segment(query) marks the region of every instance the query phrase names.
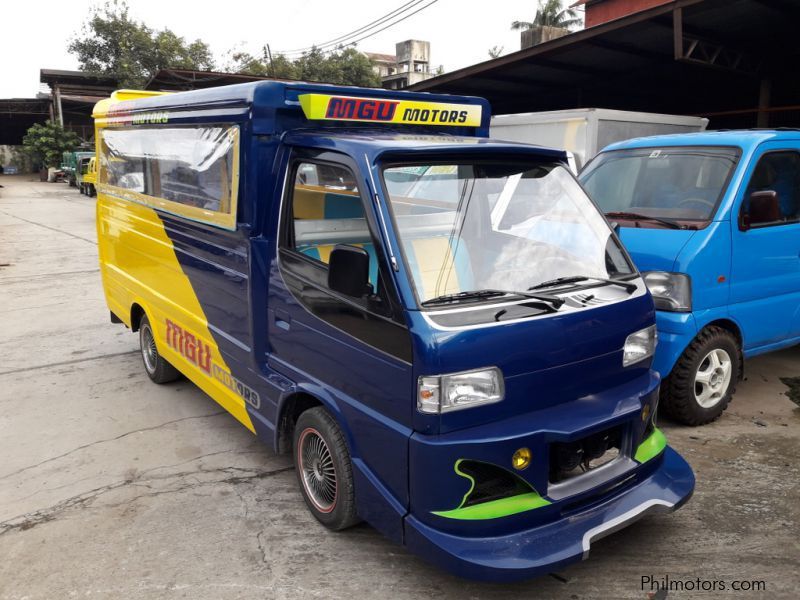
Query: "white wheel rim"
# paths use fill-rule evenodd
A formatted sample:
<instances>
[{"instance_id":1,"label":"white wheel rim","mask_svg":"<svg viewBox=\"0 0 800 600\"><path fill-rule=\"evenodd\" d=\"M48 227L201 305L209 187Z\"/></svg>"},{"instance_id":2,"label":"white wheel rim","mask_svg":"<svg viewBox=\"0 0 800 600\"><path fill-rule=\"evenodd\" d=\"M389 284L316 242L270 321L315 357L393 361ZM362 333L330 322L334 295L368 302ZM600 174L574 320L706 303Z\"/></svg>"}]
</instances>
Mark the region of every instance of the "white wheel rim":
<instances>
[{"instance_id":1,"label":"white wheel rim","mask_svg":"<svg viewBox=\"0 0 800 600\"><path fill-rule=\"evenodd\" d=\"M724 398L727 393L732 376L732 361L729 354L725 350L717 348L711 351L701 361L695 376L694 388L695 398L700 407L708 409L716 406Z\"/></svg>"}]
</instances>

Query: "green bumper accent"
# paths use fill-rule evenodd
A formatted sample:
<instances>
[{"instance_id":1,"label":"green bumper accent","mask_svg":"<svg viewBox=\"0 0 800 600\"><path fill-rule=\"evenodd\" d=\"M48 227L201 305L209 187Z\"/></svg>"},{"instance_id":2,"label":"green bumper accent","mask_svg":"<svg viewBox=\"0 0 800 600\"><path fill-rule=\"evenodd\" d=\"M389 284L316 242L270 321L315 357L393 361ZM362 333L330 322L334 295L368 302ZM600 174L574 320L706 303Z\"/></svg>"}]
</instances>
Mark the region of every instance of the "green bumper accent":
<instances>
[{"instance_id":1,"label":"green bumper accent","mask_svg":"<svg viewBox=\"0 0 800 600\"><path fill-rule=\"evenodd\" d=\"M433 514L447 518L463 520L480 520L493 519L508 516L549 505L549 501L543 498L536 492L528 493L447 511L434 511Z\"/></svg>"},{"instance_id":2,"label":"green bumper accent","mask_svg":"<svg viewBox=\"0 0 800 600\"><path fill-rule=\"evenodd\" d=\"M458 508L444 511L431 511L436 515L447 518L465 520L478 520L493 519L511 515L549 505L549 501L543 498L532 489L531 492L465 507L464 505L476 486L473 478L459 468L464 459L460 459L455 463L454 470L458 475L470 481L470 487L464 495Z\"/></svg>"},{"instance_id":3,"label":"green bumper accent","mask_svg":"<svg viewBox=\"0 0 800 600\"><path fill-rule=\"evenodd\" d=\"M657 428L655 428L652 434L641 443L637 449L634 458L638 463L644 463L660 454L667 447L667 440L663 433Z\"/></svg>"}]
</instances>

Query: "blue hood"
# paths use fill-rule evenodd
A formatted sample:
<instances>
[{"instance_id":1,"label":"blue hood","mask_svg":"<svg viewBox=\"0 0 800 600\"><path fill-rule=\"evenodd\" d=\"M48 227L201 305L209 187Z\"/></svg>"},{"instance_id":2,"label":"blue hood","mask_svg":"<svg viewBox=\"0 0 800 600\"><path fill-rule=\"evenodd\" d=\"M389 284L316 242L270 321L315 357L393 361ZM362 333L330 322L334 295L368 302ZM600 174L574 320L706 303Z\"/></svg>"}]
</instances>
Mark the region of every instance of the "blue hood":
<instances>
[{"instance_id":1,"label":"blue hood","mask_svg":"<svg viewBox=\"0 0 800 600\"><path fill-rule=\"evenodd\" d=\"M696 230L685 230L646 228L620 227L619 234L621 240L633 259L638 269L643 272L653 270L673 271L676 260L680 252L697 232Z\"/></svg>"}]
</instances>

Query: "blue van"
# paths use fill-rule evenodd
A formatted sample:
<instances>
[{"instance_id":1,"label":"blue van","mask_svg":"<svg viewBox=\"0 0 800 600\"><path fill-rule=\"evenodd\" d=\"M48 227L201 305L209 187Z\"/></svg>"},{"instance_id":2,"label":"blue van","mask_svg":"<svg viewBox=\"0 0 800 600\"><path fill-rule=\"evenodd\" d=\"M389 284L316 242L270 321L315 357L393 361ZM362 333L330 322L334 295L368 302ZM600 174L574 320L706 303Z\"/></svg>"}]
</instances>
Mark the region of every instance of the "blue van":
<instances>
[{"instance_id":1,"label":"blue van","mask_svg":"<svg viewBox=\"0 0 800 600\"><path fill-rule=\"evenodd\" d=\"M293 455L300 492L313 516L335 531L363 520L430 561L466 578L508 580L533 577L586 557L593 541L652 511L672 511L689 499L695 485L692 470L669 446L655 422L660 377L650 368L656 340L654 303L640 275L609 226L567 168L565 152L488 140L489 106L483 99L298 83L260 82L173 94L121 90L95 106L97 153L97 224L101 273L111 319L138 332L145 373L158 384L186 376L270 447Z\"/></svg>"},{"instance_id":2,"label":"blue van","mask_svg":"<svg viewBox=\"0 0 800 600\"><path fill-rule=\"evenodd\" d=\"M641 271L656 302L659 342L653 367L664 376L661 392L663 409L680 421L693 426L707 423L722 415L743 373L743 359L800 343L800 131L774 131L755 130L710 132L634 139L607 147L580 173L580 181L610 221L618 223L620 237Z\"/></svg>"}]
</instances>

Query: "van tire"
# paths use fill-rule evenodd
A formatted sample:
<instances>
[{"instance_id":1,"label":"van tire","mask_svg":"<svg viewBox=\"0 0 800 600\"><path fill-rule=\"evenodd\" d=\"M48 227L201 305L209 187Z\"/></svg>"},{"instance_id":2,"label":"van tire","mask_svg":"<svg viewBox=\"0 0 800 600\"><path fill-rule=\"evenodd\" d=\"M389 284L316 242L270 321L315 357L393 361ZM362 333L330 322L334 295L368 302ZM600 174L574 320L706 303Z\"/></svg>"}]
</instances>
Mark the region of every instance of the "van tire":
<instances>
[{"instance_id":1,"label":"van tire","mask_svg":"<svg viewBox=\"0 0 800 600\"><path fill-rule=\"evenodd\" d=\"M741 373L742 354L737 338L728 330L715 326L710 326L703 329L688 346L676 363L671 372L664 380L661 387L661 405L667 415L686 425L697 426L709 423L720 417L730 402ZM705 372L718 371L719 391L706 401L704 406L698 398L696 391L705 389L698 379L701 370ZM712 359L720 362L720 366L715 369L711 363ZM728 372L727 379L722 373Z\"/></svg>"},{"instance_id":2,"label":"van tire","mask_svg":"<svg viewBox=\"0 0 800 600\"><path fill-rule=\"evenodd\" d=\"M344 435L336 422L324 407L318 406L302 412L298 419L293 432L293 457L297 479L305 502L314 517L329 529L337 531L353 526L360 521L356 512L353 474L349 450Z\"/></svg>"},{"instance_id":3,"label":"van tire","mask_svg":"<svg viewBox=\"0 0 800 600\"><path fill-rule=\"evenodd\" d=\"M164 384L177 380L180 376L180 372L160 355L156 346L154 332L147 316L143 315L139 323L139 333L140 349L145 371L151 380L158 384Z\"/></svg>"}]
</instances>

